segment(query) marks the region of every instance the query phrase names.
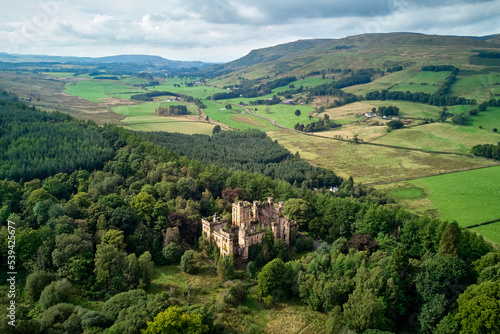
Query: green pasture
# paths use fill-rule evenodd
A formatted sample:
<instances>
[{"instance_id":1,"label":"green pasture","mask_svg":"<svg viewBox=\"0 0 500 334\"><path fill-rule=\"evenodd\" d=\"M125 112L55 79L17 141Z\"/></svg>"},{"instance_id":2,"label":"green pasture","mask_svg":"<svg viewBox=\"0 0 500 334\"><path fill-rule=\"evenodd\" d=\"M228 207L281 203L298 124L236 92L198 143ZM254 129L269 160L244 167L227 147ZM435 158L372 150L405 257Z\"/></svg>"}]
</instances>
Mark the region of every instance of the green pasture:
<instances>
[{"instance_id":1,"label":"green pasture","mask_svg":"<svg viewBox=\"0 0 500 334\"><path fill-rule=\"evenodd\" d=\"M342 89L343 91L357 95L364 95L369 92L381 90L388 90L397 85L413 77L415 75L407 70L403 70L385 75L369 83L347 87Z\"/></svg>"},{"instance_id":2,"label":"green pasture","mask_svg":"<svg viewBox=\"0 0 500 334\"><path fill-rule=\"evenodd\" d=\"M246 113L241 107L236 106L232 106L232 109L225 109L225 103L217 103L207 100L202 101L207 107L203 112L211 119L212 119L236 129L242 129L256 128L265 131L276 129L269 121Z\"/></svg>"},{"instance_id":3,"label":"green pasture","mask_svg":"<svg viewBox=\"0 0 500 334\"><path fill-rule=\"evenodd\" d=\"M496 128L500 130L500 107L489 107L484 111L480 112L477 116L470 117L470 123L472 127L477 128L482 125L483 130L488 132L492 133L493 128ZM495 134L497 139L498 137L497 142L500 141L500 133Z\"/></svg>"},{"instance_id":4,"label":"green pasture","mask_svg":"<svg viewBox=\"0 0 500 334\"><path fill-rule=\"evenodd\" d=\"M496 72L491 72L487 74L459 75L457 77L457 81L452 85L451 94L457 96L462 96L469 99L475 99L479 102L495 98L496 94L500 94L500 73Z\"/></svg>"},{"instance_id":5,"label":"green pasture","mask_svg":"<svg viewBox=\"0 0 500 334\"><path fill-rule=\"evenodd\" d=\"M181 79L177 77L173 78L168 78L167 81L159 85L152 87L147 87L147 90L166 91L191 96L200 99L204 99L216 93L227 92L227 90L206 86L197 86L187 87L185 84L186 80L188 82L195 81L196 78ZM179 87L174 87L174 84L181 86Z\"/></svg>"},{"instance_id":6,"label":"green pasture","mask_svg":"<svg viewBox=\"0 0 500 334\"><path fill-rule=\"evenodd\" d=\"M299 123L305 125L319 119L315 118L309 120L308 113L314 110L311 106L303 105L295 105L275 104L277 105L266 106L268 105L248 106L246 107L253 113L275 120L278 125L284 126L290 128L294 128L295 124ZM295 113L296 109L301 111L301 116L296 116ZM267 112L267 108L269 111Z\"/></svg>"},{"instance_id":7,"label":"green pasture","mask_svg":"<svg viewBox=\"0 0 500 334\"><path fill-rule=\"evenodd\" d=\"M71 95L77 96L94 102L100 102L104 99L112 97L129 99L131 95L140 94L142 90L121 84L116 80L85 80L74 83L69 83L65 85L65 92Z\"/></svg>"},{"instance_id":8,"label":"green pasture","mask_svg":"<svg viewBox=\"0 0 500 334\"><path fill-rule=\"evenodd\" d=\"M394 130L382 137L373 141L375 143L389 145L393 145L426 150L431 151L438 151L464 153L469 153L472 146L480 144L496 144L500 139L500 135L496 134L491 131L481 130L476 127L460 126L447 123L431 123L424 125Z\"/></svg>"},{"instance_id":9,"label":"green pasture","mask_svg":"<svg viewBox=\"0 0 500 334\"><path fill-rule=\"evenodd\" d=\"M497 244L500 245L500 222L496 222L496 223L489 224L478 227L471 229L481 234L484 238Z\"/></svg>"},{"instance_id":10,"label":"green pasture","mask_svg":"<svg viewBox=\"0 0 500 334\"><path fill-rule=\"evenodd\" d=\"M64 78L73 77L75 73L71 72L43 72L43 74L52 77L59 77Z\"/></svg>"},{"instance_id":11,"label":"green pasture","mask_svg":"<svg viewBox=\"0 0 500 334\"><path fill-rule=\"evenodd\" d=\"M403 81L399 84L391 88L391 90L396 91L409 91L413 93L418 92L422 92L426 93L433 94L437 92L439 88L445 80L451 73L451 71L432 72L430 71L421 71L415 75Z\"/></svg>"},{"instance_id":12,"label":"green pasture","mask_svg":"<svg viewBox=\"0 0 500 334\"><path fill-rule=\"evenodd\" d=\"M364 100L366 101L361 101L361 103L377 107L384 106L397 106L400 110L399 117L422 118L430 118L437 119L439 116L440 107L438 107L426 104L404 101L384 100L386 101L372 100Z\"/></svg>"},{"instance_id":13,"label":"green pasture","mask_svg":"<svg viewBox=\"0 0 500 334\"><path fill-rule=\"evenodd\" d=\"M433 203L440 213L441 219L451 221L456 220L460 226L464 227L500 218L499 204L500 196L500 166L473 170L424 178L408 181L408 183L425 189L429 200ZM490 237L485 234L486 239Z\"/></svg>"}]
</instances>

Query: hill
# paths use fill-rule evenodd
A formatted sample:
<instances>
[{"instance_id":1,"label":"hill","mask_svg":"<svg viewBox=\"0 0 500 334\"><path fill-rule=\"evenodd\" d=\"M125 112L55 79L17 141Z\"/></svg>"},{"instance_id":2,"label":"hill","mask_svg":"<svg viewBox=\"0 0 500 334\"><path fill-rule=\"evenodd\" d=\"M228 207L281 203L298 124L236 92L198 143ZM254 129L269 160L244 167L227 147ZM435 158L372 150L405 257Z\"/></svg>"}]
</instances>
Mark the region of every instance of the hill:
<instances>
[{"instance_id":1,"label":"hill","mask_svg":"<svg viewBox=\"0 0 500 334\"><path fill-rule=\"evenodd\" d=\"M9 54L4 52L0 52L0 61L5 62L52 62L78 64L108 64L112 63L123 64L134 64L149 65L166 66L178 69L182 68L199 67L199 68L211 65L211 63L206 63L199 61L184 61L170 60L159 56L145 55L119 55L100 57L85 57L63 56L37 55Z\"/></svg>"},{"instance_id":2,"label":"hill","mask_svg":"<svg viewBox=\"0 0 500 334\"><path fill-rule=\"evenodd\" d=\"M217 65L206 70L215 70L217 76L217 71L233 79L240 77L251 79L261 77L266 73L272 76L306 75L312 72L328 69L341 68L361 69L371 67L384 69L399 65L406 67L416 65L421 66L436 62L473 67L469 59L473 55L472 51L479 49L499 49L498 35L480 37L468 37L429 35L414 33L381 33L377 34L364 34L338 39L319 39L303 40L251 51L248 55L223 65Z\"/></svg>"}]
</instances>

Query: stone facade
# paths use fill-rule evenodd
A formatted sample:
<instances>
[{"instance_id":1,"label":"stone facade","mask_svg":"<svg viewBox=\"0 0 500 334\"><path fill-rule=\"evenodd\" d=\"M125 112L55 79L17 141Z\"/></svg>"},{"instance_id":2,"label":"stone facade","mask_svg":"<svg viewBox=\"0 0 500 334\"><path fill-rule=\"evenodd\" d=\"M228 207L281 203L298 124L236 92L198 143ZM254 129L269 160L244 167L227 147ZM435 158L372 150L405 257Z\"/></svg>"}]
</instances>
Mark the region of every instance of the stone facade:
<instances>
[{"instance_id":1,"label":"stone facade","mask_svg":"<svg viewBox=\"0 0 500 334\"><path fill-rule=\"evenodd\" d=\"M288 219L284 216L284 202L274 203L272 198L268 198L267 202L254 201L253 203L242 201L232 204L232 224L227 220L223 220L217 213L213 216L211 221L206 219L202 219L202 228L208 240L215 241L220 250L221 255L240 255L243 259L247 259L249 247L253 244L262 243L265 235L266 228L270 227L274 235L275 240L282 239L290 246L290 233L297 230L297 224L295 221Z\"/></svg>"}]
</instances>

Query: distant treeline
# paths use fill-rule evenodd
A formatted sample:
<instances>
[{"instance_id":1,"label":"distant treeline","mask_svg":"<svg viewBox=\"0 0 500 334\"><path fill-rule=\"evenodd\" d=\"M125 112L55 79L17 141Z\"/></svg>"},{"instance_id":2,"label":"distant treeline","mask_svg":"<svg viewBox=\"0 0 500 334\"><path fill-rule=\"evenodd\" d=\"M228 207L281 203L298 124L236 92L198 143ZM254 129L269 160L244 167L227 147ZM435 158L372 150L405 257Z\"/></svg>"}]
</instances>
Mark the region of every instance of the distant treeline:
<instances>
[{"instance_id":1,"label":"distant treeline","mask_svg":"<svg viewBox=\"0 0 500 334\"><path fill-rule=\"evenodd\" d=\"M277 79L266 83L261 84L257 86L253 86L254 81L250 81L245 85L238 86L230 92L225 92L213 94L211 97L212 100L219 100L230 99L240 97L251 98L266 95L272 93L272 90L276 88L285 86L292 82L298 80L295 76Z\"/></svg>"},{"instance_id":2,"label":"distant treeline","mask_svg":"<svg viewBox=\"0 0 500 334\"><path fill-rule=\"evenodd\" d=\"M430 66L425 66L421 67L421 71L431 71L435 72L446 71L452 71L456 69L458 70L455 66L449 65L428 65Z\"/></svg>"},{"instance_id":3,"label":"distant treeline","mask_svg":"<svg viewBox=\"0 0 500 334\"><path fill-rule=\"evenodd\" d=\"M153 101L153 97L161 96L168 95L166 96L171 96L180 97L181 95L174 93L166 91L153 91L146 93L133 95L132 94L131 99L139 101Z\"/></svg>"},{"instance_id":4,"label":"distant treeline","mask_svg":"<svg viewBox=\"0 0 500 334\"><path fill-rule=\"evenodd\" d=\"M297 123L294 127L295 131L296 130L307 132L314 132L325 131L329 130L333 128L341 127L342 125L329 120L327 121L322 120L314 122L313 122L306 125Z\"/></svg>"},{"instance_id":5,"label":"distant treeline","mask_svg":"<svg viewBox=\"0 0 500 334\"><path fill-rule=\"evenodd\" d=\"M484 51L479 51L477 56L483 58L500 58L500 52Z\"/></svg>"},{"instance_id":6,"label":"distant treeline","mask_svg":"<svg viewBox=\"0 0 500 334\"><path fill-rule=\"evenodd\" d=\"M187 107L184 105L171 105L167 107L158 107L155 112L155 114L159 116L178 115L185 115L189 114Z\"/></svg>"},{"instance_id":7,"label":"distant treeline","mask_svg":"<svg viewBox=\"0 0 500 334\"><path fill-rule=\"evenodd\" d=\"M276 142L269 138L265 133L258 130L246 130L244 131L225 131L215 134L211 137L206 135L186 135L177 133L157 132L140 132L142 137L152 142L159 144L167 149L189 158L198 160L204 163L214 164L226 168L260 173L271 178L284 180L292 183L296 182L300 184L305 181L311 187L328 187L340 185L343 180L331 171L313 166L301 159L296 157Z\"/></svg>"}]
</instances>

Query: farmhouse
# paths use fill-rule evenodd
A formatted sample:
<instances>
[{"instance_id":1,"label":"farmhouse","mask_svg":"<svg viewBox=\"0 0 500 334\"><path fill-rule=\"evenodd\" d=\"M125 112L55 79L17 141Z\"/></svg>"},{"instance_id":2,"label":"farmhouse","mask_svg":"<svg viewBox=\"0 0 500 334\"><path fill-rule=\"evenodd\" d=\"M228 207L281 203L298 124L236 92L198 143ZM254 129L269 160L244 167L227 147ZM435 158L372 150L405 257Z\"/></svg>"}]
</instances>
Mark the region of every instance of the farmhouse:
<instances>
[{"instance_id":1,"label":"farmhouse","mask_svg":"<svg viewBox=\"0 0 500 334\"><path fill-rule=\"evenodd\" d=\"M240 255L245 261L248 257L249 247L254 244L261 243L265 235L266 228L270 227L274 235L275 240L282 239L290 246L290 233L297 230L297 224L295 221L288 219L284 216L284 202L274 203L272 196L265 202L254 201L252 204L246 201L239 201L232 204L232 225L229 220L224 220L216 213L211 220L202 219L202 228L208 240L215 241L220 251L220 255Z\"/></svg>"}]
</instances>

